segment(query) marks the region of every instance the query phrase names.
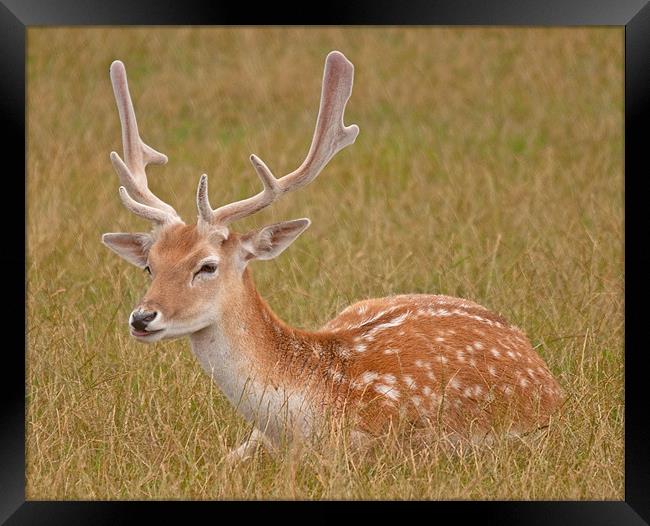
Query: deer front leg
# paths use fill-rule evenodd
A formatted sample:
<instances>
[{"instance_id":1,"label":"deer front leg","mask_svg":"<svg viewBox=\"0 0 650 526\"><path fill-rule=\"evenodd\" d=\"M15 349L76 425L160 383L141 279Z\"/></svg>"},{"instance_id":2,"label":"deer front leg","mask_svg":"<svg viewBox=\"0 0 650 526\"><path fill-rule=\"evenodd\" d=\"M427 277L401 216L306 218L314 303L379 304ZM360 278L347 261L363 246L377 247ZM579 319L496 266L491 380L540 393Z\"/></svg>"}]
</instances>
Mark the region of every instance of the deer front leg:
<instances>
[{"instance_id":1,"label":"deer front leg","mask_svg":"<svg viewBox=\"0 0 650 526\"><path fill-rule=\"evenodd\" d=\"M254 454L258 447L263 446L270 452L273 448L273 447L269 439L260 431L256 428L254 428L249 438L238 447L231 450L225 458L226 463L234 463L243 461L249 459Z\"/></svg>"}]
</instances>

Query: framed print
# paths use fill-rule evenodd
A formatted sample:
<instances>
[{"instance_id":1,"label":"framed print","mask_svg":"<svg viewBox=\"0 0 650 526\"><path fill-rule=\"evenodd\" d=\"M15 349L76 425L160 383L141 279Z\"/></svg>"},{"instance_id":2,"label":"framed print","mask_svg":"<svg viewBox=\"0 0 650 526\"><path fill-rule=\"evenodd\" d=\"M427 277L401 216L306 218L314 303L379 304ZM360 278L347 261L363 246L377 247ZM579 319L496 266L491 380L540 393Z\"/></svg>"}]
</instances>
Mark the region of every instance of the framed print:
<instances>
[{"instance_id":1,"label":"framed print","mask_svg":"<svg viewBox=\"0 0 650 526\"><path fill-rule=\"evenodd\" d=\"M645 295L642 192L634 188L647 171L641 144L648 111L650 10L642 1L610 6L596 1L562 5L459 4L329 8L320 21L263 9L249 15L234 8L138 3L131 9L60 2L56 8L38 2L1 6L3 111L9 131L4 156L25 172L24 186L8 173L6 224L24 215L24 261L15 255L16 229L3 262L6 277L23 272L26 288L9 278L6 291L25 300L23 346L14 331L6 331L8 364L4 400L2 518L9 524L141 521L154 505L182 517L178 501L218 506L317 506L324 515L363 506L364 513L431 505L435 513L509 523L643 524L650 519L643 356L639 335L643 312L633 301ZM15 309L7 308L5 327L13 327ZM22 190L25 202L9 197Z\"/></svg>"}]
</instances>

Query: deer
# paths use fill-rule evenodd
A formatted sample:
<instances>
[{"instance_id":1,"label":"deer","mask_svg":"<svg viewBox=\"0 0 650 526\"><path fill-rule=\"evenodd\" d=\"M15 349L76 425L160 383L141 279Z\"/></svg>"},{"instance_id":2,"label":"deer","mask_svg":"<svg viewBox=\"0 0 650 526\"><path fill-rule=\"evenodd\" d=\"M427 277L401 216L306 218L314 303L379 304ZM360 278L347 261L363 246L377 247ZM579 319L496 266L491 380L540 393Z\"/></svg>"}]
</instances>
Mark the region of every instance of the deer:
<instances>
[{"instance_id":1,"label":"deer","mask_svg":"<svg viewBox=\"0 0 650 526\"><path fill-rule=\"evenodd\" d=\"M317 435L326 418L347 416L354 438L378 437L400 418L438 435L473 439L490 436L499 417L506 422L509 434L544 427L562 402L563 390L522 330L499 315L470 300L437 294L404 294L359 301L346 308L315 332L293 327L281 320L257 291L249 267L250 261L275 259L311 225L308 218L288 220L238 234L230 225L269 206L283 196L310 184L338 152L356 141L359 126L344 124L344 112L352 91L354 66L339 50L326 56L319 110L310 148L301 165L293 171L278 178L258 156L250 154L250 162L264 187L254 196L213 209L209 201L207 174L200 175L196 197L198 216L195 224L186 224L172 207L150 191L145 167L150 164L167 164L167 156L151 148L140 137L123 62L115 60L109 70L121 125L123 159L114 150L109 156L120 182L119 195L125 208L152 223L149 232L103 234L101 242L128 262L149 273L151 281L148 289L128 317L130 335L141 344L186 337L199 364L252 429L245 441L229 453L228 459L248 459L260 446L272 452L283 439L304 440Z\"/></svg>"}]
</instances>

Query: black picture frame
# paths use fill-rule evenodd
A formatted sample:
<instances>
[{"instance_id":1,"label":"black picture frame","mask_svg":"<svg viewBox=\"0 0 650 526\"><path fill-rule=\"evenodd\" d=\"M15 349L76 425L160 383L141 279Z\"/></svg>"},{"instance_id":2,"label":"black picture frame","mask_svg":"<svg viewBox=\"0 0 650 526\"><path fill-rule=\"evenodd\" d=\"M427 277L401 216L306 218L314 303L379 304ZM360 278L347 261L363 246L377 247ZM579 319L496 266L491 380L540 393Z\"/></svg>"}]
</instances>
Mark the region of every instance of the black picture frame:
<instances>
[{"instance_id":1,"label":"black picture frame","mask_svg":"<svg viewBox=\"0 0 650 526\"><path fill-rule=\"evenodd\" d=\"M634 286L625 288L625 501L596 502L464 502L388 503L384 502L240 503L191 503L214 514L214 506L246 505L246 513L281 513L284 521L295 517L299 521L324 522L346 514L361 520L389 513L425 512L424 520L446 521L473 520L498 524L564 524L615 525L650 524L650 444L644 362L645 346L641 344L645 312L641 301L649 295L646 273L650 262L650 246L645 242L645 193L638 188L650 171L643 149L650 126L650 7L647 0L460 0L395 2L391 1L330 1L311 12L273 3L253 7L243 4L156 1L50 1L0 0L0 111L4 132L2 159L5 204L0 210L11 250L3 250L0 259L1 276L26 275L26 232L11 228L17 217L25 216L28 204L12 197L26 191L26 30L30 26L93 25L267 25L311 24L328 25L444 25L612 26L625 27L625 279ZM140 502L53 502L25 501L25 357L26 337L14 330L19 324L18 300L26 301L27 282L23 288L17 278L3 281L4 301L2 361L0 449L0 521L9 524L91 524L141 523L161 511L168 520L200 520L188 507L190 503ZM310 515L287 513L286 505L304 506ZM22 183L16 173L25 173Z\"/></svg>"}]
</instances>

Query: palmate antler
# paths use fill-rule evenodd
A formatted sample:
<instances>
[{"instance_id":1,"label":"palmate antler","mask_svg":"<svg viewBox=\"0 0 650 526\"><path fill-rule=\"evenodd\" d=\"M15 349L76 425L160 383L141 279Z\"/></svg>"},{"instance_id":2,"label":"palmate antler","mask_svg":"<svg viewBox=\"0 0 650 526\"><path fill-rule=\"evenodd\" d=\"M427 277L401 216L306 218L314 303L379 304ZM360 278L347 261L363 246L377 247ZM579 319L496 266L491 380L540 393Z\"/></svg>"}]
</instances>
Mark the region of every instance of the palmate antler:
<instances>
[{"instance_id":1,"label":"palmate antler","mask_svg":"<svg viewBox=\"0 0 650 526\"><path fill-rule=\"evenodd\" d=\"M129 210L140 216L159 224L180 221L178 214L172 207L158 198L149 190L145 168L149 164L167 164L167 156L155 150L143 142L139 135L134 109L128 88L127 78L124 64L120 61L114 61L110 67L110 76L118 109L121 125L124 156L124 162L115 151L110 153L110 158L122 185L119 190L122 201Z\"/></svg>"},{"instance_id":2,"label":"palmate antler","mask_svg":"<svg viewBox=\"0 0 650 526\"><path fill-rule=\"evenodd\" d=\"M278 179L274 177L269 168L256 155L251 155L250 159L264 187L260 193L252 197L225 205L215 210L211 208L208 197L207 175L203 175L200 180L197 193L197 203L200 220L215 226L224 226L236 220L253 214L270 205L282 195L306 185L315 179L332 157L342 149L354 142L359 132L358 125L345 126L343 119L345 107L352 90L354 67L341 52L333 51L328 54L325 64L319 112L310 149L303 163L294 171Z\"/></svg>"}]
</instances>

